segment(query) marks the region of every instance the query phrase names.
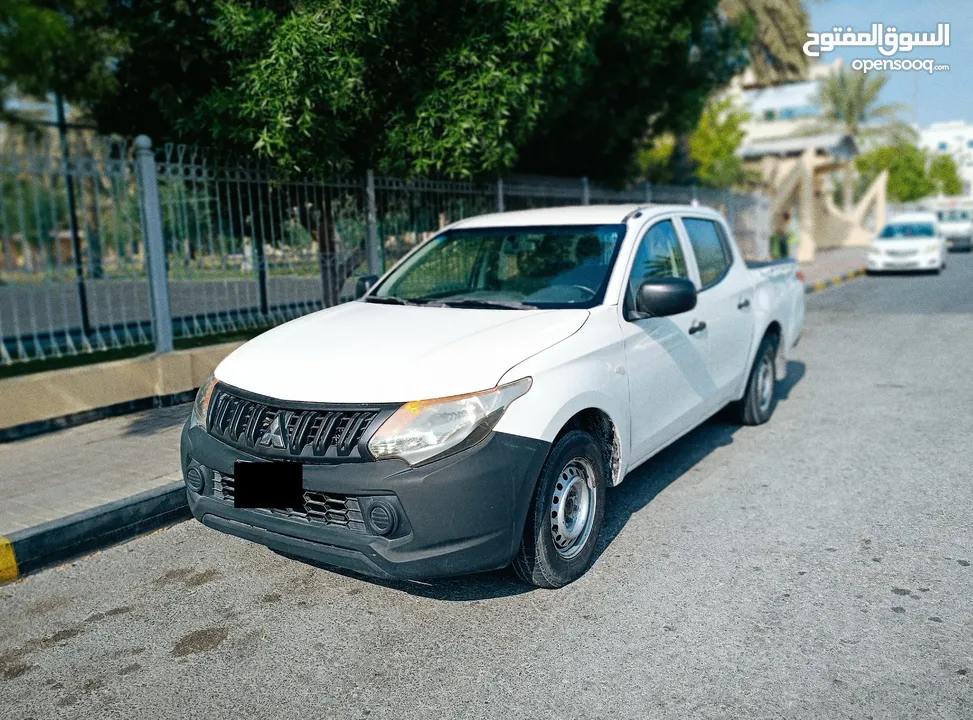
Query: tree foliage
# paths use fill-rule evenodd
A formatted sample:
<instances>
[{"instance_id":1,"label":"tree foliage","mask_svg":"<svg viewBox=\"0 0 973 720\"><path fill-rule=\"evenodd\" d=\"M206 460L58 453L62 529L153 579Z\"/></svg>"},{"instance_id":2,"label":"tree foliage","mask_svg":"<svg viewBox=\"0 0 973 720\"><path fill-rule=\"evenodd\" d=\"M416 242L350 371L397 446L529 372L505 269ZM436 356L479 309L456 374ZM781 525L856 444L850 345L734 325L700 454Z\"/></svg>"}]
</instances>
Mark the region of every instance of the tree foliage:
<instances>
[{"instance_id":1,"label":"tree foliage","mask_svg":"<svg viewBox=\"0 0 973 720\"><path fill-rule=\"evenodd\" d=\"M883 142L900 143L914 143L918 137L916 131L900 119L899 114L907 107L899 103L878 104L880 94L889 79L885 73L858 73L847 67L843 67L831 74L822 85L817 101L821 109L821 118L807 127L808 133L827 132L841 132L860 139L875 139Z\"/></svg>"},{"instance_id":2,"label":"tree foliage","mask_svg":"<svg viewBox=\"0 0 973 720\"><path fill-rule=\"evenodd\" d=\"M939 154L932 158L928 172L929 177L935 187L935 191L945 196L957 196L963 193L963 183L960 177L956 163L950 155Z\"/></svg>"},{"instance_id":3,"label":"tree foliage","mask_svg":"<svg viewBox=\"0 0 973 720\"><path fill-rule=\"evenodd\" d=\"M510 172L586 175L597 181L622 182L632 173L636 140L647 135L693 128L710 93L745 66L749 32L717 12L717 0L419 0L59 0L48 5L38 0L6 0L0 18L1 81L32 94L55 90L89 111L101 130L128 135L147 133L155 140L199 143L223 150L257 154L288 172L359 173L365 166L400 175L478 177Z\"/></svg>"},{"instance_id":4,"label":"tree foliage","mask_svg":"<svg viewBox=\"0 0 973 720\"><path fill-rule=\"evenodd\" d=\"M868 187L883 170L888 170L889 174L887 190L887 197L894 202L911 202L933 194L937 188L927 173L925 152L912 144L898 143L893 145L879 147L856 157L855 166L860 174L862 187Z\"/></svg>"},{"instance_id":5,"label":"tree foliage","mask_svg":"<svg viewBox=\"0 0 973 720\"><path fill-rule=\"evenodd\" d=\"M733 187L745 183L747 176L741 158L735 154L746 134L742 127L749 118L749 114L744 110L734 107L732 100L727 98L710 104L703 113L696 129L689 139L690 155L695 165L695 174L700 185L721 188Z\"/></svg>"},{"instance_id":6,"label":"tree foliage","mask_svg":"<svg viewBox=\"0 0 973 720\"><path fill-rule=\"evenodd\" d=\"M28 0L4 0L0 5L0 92L5 98L14 91L27 95L44 96L48 93L55 93L70 99L87 100L103 97L115 88L114 63L124 55L126 49L116 33L104 24L106 0L63 0L56 5Z\"/></svg>"},{"instance_id":7,"label":"tree foliage","mask_svg":"<svg viewBox=\"0 0 973 720\"><path fill-rule=\"evenodd\" d=\"M730 20L752 29L752 39L748 49L752 69L758 81L763 82L800 80L805 76L809 65L809 59L803 52L803 46L806 41L809 28L809 19L801 0L720 0L720 8Z\"/></svg>"},{"instance_id":8,"label":"tree foliage","mask_svg":"<svg viewBox=\"0 0 973 720\"><path fill-rule=\"evenodd\" d=\"M694 130L687 135L688 155L696 182L703 187L728 188L744 185L750 178L736 152L745 136L742 126L749 118L749 114L735 105L730 97L713 101L707 106ZM664 134L650 139L639 148L636 156L640 177L652 183L667 184L674 182L676 138L671 134Z\"/></svg>"}]
</instances>

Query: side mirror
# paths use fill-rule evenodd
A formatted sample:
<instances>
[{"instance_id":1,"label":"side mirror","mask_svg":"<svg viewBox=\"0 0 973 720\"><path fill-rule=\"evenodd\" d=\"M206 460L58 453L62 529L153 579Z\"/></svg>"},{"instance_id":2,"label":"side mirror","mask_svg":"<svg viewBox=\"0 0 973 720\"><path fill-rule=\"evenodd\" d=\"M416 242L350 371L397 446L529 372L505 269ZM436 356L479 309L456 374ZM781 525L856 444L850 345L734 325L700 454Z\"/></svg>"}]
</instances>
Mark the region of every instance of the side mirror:
<instances>
[{"instance_id":1,"label":"side mirror","mask_svg":"<svg viewBox=\"0 0 973 720\"><path fill-rule=\"evenodd\" d=\"M668 278L644 281L639 287L635 300L635 311L629 319L638 319L650 317L661 317L674 315L689 311L696 307L697 299L697 293L694 284L689 279L675 278Z\"/></svg>"},{"instance_id":2,"label":"side mirror","mask_svg":"<svg viewBox=\"0 0 973 720\"><path fill-rule=\"evenodd\" d=\"M379 278L377 275L366 275L358 278L355 288L355 299L359 299L365 295L371 287L375 285Z\"/></svg>"}]
</instances>

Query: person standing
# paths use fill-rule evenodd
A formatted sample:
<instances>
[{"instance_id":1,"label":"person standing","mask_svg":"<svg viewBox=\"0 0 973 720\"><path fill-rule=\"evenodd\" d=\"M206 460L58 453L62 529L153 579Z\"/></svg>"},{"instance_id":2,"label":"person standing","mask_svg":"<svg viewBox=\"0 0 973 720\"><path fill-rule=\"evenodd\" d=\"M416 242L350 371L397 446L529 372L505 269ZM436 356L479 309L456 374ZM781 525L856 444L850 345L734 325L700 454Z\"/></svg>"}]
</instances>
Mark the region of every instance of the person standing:
<instances>
[{"instance_id":1,"label":"person standing","mask_svg":"<svg viewBox=\"0 0 973 720\"><path fill-rule=\"evenodd\" d=\"M778 232L773 237L774 244L779 258L789 258L789 246L791 241L790 222L790 214L785 212L782 217Z\"/></svg>"}]
</instances>

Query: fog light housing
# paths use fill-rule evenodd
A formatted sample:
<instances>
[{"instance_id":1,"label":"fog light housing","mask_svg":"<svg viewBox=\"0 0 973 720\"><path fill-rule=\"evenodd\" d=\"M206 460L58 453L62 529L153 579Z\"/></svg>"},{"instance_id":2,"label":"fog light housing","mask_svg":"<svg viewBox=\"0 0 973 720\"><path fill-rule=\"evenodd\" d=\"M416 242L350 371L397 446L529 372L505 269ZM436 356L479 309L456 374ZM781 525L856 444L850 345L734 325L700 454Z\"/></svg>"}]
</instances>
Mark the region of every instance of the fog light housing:
<instances>
[{"instance_id":1,"label":"fog light housing","mask_svg":"<svg viewBox=\"0 0 973 720\"><path fill-rule=\"evenodd\" d=\"M378 534L386 536L392 534L395 530L398 523L398 519L396 511L389 503L382 501L377 501L371 507L368 512L369 521L372 527Z\"/></svg>"},{"instance_id":2,"label":"fog light housing","mask_svg":"<svg viewBox=\"0 0 973 720\"><path fill-rule=\"evenodd\" d=\"M188 468L186 472L186 482L189 488L194 492L198 494L202 492L204 485L204 474L201 466L193 461Z\"/></svg>"}]
</instances>

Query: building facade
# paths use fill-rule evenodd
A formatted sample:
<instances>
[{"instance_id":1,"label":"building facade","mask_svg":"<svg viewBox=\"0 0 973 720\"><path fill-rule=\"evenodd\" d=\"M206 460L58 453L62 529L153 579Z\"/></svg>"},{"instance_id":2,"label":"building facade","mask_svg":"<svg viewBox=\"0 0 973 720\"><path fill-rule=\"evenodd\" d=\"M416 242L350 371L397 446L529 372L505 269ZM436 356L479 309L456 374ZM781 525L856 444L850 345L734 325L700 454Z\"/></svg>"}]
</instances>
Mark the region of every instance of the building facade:
<instances>
[{"instance_id":1,"label":"building facade","mask_svg":"<svg viewBox=\"0 0 973 720\"><path fill-rule=\"evenodd\" d=\"M920 131L920 145L931 153L936 154L945 154L951 156L956 164L960 177L963 182L963 195L967 197L973 197L973 123L961 121L935 123Z\"/></svg>"}]
</instances>

